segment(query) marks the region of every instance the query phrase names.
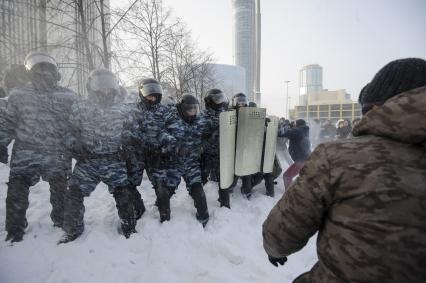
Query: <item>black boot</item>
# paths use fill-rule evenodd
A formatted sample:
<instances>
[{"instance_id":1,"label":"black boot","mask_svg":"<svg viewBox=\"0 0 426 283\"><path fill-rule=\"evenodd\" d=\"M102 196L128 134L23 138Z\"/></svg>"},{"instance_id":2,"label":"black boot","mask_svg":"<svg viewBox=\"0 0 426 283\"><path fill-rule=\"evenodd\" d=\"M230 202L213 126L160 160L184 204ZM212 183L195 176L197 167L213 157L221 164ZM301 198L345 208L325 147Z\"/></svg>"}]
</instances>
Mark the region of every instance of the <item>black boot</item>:
<instances>
[{"instance_id":1,"label":"black boot","mask_svg":"<svg viewBox=\"0 0 426 283\"><path fill-rule=\"evenodd\" d=\"M197 211L196 216L197 220L205 227L209 219L209 214L206 199L206 197L202 186L201 183L196 183L190 186L190 194L194 201L194 205Z\"/></svg>"},{"instance_id":2,"label":"black boot","mask_svg":"<svg viewBox=\"0 0 426 283\"><path fill-rule=\"evenodd\" d=\"M70 185L68 189L65 194L64 207L64 222L62 227L65 232L58 244L67 243L73 241L79 237L83 233L84 229L84 214L85 210L84 203L84 197L78 185Z\"/></svg>"},{"instance_id":3,"label":"black boot","mask_svg":"<svg viewBox=\"0 0 426 283\"><path fill-rule=\"evenodd\" d=\"M219 197L220 207L226 207L230 209L230 196L229 189L223 189L219 188Z\"/></svg>"},{"instance_id":4,"label":"black boot","mask_svg":"<svg viewBox=\"0 0 426 283\"><path fill-rule=\"evenodd\" d=\"M134 211L136 220L139 220L142 216L146 209L145 208L143 200L141 197L141 195L137 189L136 186L130 186L129 188L131 191L133 197L134 207Z\"/></svg>"},{"instance_id":5,"label":"black boot","mask_svg":"<svg viewBox=\"0 0 426 283\"><path fill-rule=\"evenodd\" d=\"M242 180L241 193L248 199L250 199L252 192L252 187L253 189L252 182L252 176L250 175L246 176L241 176Z\"/></svg>"},{"instance_id":6,"label":"black boot","mask_svg":"<svg viewBox=\"0 0 426 283\"><path fill-rule=\"evenodd\" d=\"M64 213L65 209L64 207L65 197L67 190L67 178L64 174L64 176L56 176L53 178L49 179L50 191L50 202L52 206L52 210L50 216L53 222L53 225L56 227L62 228L64 220Z\"/></svg>"},{"instance_id":7,"label":"black boot","mask_svg":"<svg viewBox=\"0 0 426 283\"><path fill-rule=\"evenodd\" d=\"M28 224L26 218L26 211L29 205L28 197L29 193L29 185L24 178L11 178L8 184L8 188L6 200L6 229L8 232L6 239L6 241L18 242L22 240L25 233L25 229Z\"/></svg>"},{"instance_id":8,"label":"black boot","mask_svg":"<svg viewBox=\"0 0 426 283\"><path fill-rule=\"evenodd\" d=\"M160 218L160 222L169 221L171 212L170 211L170 199L171 195L169 190L166 186L162 184L159 184L155 186L155 191L157 198L156 204L157 204L159 210Z\"/></svg>"},{"instance_id":9,"label":"black boot","mask_svg":"<svg viewBox=\"0 0 426 283\"><path fill-rule=\"evenodd\" d=\"M264 176L266 191L266 195L272 197L274 197L274 182L272 174L265 174Z\"/></svg>"},{"instance_id":10,"label":"black boot","mask_svg":"<svg viewBox=\"0 0 426 283\"><path fill-rule=\"evenodd\" d=\"M252 188L253 187L254 187L258 185L262 182L263 178L263 173L258 173L251 175Z\"/></svg>"},{"instance_id":11,"label":"black boot","mask_svg":"<svg viewBox=\"0 0 426 283\"><path fill-rule=\"evenodd\" d=\"M135 228L136 226L136 222L134 204L132 189L128 187L119 187L114 190L113 195L115 199L119 217L120 217L121 221L121 230L123 234L126 238L129 238L131 234L137 232Z\"/></svg>"}]
</instances>

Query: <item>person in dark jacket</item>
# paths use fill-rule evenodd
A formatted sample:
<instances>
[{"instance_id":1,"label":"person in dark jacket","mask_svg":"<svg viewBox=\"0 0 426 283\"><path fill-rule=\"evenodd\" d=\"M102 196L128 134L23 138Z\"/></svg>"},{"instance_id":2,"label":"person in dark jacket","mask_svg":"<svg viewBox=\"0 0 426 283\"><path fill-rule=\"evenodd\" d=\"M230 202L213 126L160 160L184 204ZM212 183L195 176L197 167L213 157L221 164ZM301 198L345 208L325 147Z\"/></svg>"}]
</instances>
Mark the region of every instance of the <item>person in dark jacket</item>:
<instances>
[{"instance_id":1,"label":"person in dark jacket","mask_svg":"<svg viewBox=\"0 0 426 283\"><path fill-rule=\"evenodd\" d=\"M326 120L322 126L322 128L320 132L320 142L325 142L334 140L336 133L336 127L332 124L330 120Z\"/></svg>"},{"instance_id":2,"label":"person in dark jacket","mask_svg":"<svg viewBox=\"0 0 426 283\"><path fill-rule=\"evenodd\" d=\"M339 120L338 126L336 130L336 138L339 139L345 139L349 137L350 137L350 133L352 132L352 128L351 123L348 119L344 119L340 121Z\"/></svg>"},{"instance_id":3,"label":"person in dark jacket","mask_svg":"<svg viewBox=\"0 0 426 283\"><path fill-rule=\"evenodd\" d=\"M284 180L284 184L286 189L289 187L294 177L298 175L305 162L308 158L311 152L310 146L309 135L309 128L306 124L305 120L301 119L297 119L294 127L279 135L289 139L289 151L290 155L294 162L286 171L283 176Z\"/></svg>"}]
</instances>

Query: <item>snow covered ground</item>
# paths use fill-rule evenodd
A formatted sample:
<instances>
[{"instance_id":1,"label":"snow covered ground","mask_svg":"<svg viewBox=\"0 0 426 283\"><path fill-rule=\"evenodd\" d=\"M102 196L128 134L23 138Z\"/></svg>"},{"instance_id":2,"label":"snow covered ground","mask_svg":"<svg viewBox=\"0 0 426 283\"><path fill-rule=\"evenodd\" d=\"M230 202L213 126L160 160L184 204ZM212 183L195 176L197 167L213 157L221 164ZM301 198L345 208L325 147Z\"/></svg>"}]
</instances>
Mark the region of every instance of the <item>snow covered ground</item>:
<instances>
[{"instance_id":1,"label":"snow covered ground","mask_svg":"<svg viewBox=\"0 0 426 283\"><path fill-rule=\"evenodd\" d=\"M254 195L250 201L243 199L237 186L231 199L232 211L218 206L216 184L208 183L205 188L211 218L205 230L196 220L193 202L182 183L171 202L172 216L171 222L159 224L158 209L154 206L155 196L150 184L145 180L140 188L147 210L137 225L138 233L127 239L117 233L119 222L114 201L104 184L100 184L92 195L85 200L86 209L85 220L86 228L84 234L74 242L63 245L56 245L62 234L61 230L53 227L49 216L50 210L48 183L40 182L30 191L30 206L27 212L29 227L23 242L12 245L3 241L6 236L4 228L5 212L6 186L9 170L7 166L0 164L0 283L6 283L89 282L93 283L128 282L290 282L301 273L310 269L317 259L314 236L303 250L290 257L284 267L276 268L269 263L262 246L262 224L270 210L283 194L282 177L276 187L276 198L265 197L263 183L256 187Z\"/></svg>"}]
</instances>

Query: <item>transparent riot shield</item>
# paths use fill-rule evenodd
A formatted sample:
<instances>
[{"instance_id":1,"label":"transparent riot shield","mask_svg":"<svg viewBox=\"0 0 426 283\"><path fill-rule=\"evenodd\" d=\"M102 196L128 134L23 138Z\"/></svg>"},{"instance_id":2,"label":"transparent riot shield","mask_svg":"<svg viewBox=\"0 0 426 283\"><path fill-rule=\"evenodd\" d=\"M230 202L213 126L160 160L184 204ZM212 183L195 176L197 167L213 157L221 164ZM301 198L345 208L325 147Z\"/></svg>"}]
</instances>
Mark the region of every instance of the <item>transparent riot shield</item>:
<instances>
[{"instance_id":1,"label":"transparent riot shield","mask_svg":"<svg viewBox=\"0 0 426 283\"><path fill-rule=\"evenodd\" d=\"M261 169L263 145L265 126L266 108L245 107L239 109L238 119L236 148L235 171L235 175L240 176L244 176L254 174L262 171Z\"/></svg>"},{"instance_id":2,"label":"transparent riot shield","mask_svg":"<svg viewBox=\"0 0 426 283\"><path fill-rule=\"evenodd\" d=\"M220 187L225 189L230 187L234 180L235 151L235 146L237 118L235 110L220 113L219 121L219 136L220 158Z\"/></svg>"},{"instance_id":3,"label":"transparent riot shield","mask_svg":"<svg viewBox=\"0 0 426 283\"><path fill-rule=\"evenodd\" d=\"M266 128L266 135L264 145L263 163L263 167L262 172L265 173L270 173L273 171L274 161L275 156L276 152L277 141L278 129L279 118L275 116L271 116L269 117L270 121Z\"/></svg>"}]
</instances>

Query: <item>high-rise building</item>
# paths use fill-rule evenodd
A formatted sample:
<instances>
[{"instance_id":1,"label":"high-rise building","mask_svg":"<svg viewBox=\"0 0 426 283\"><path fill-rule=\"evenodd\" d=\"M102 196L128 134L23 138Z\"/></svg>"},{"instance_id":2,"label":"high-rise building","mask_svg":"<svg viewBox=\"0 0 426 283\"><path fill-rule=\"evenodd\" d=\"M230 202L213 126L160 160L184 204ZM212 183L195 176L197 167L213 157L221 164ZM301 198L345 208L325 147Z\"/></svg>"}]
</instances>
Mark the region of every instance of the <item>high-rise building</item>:
<instances>
[{"instance_id":1,"label":"high-rise building","mask_svg":"<svg viewBox=\"0 0 426 283\"><path fill-rule=\"evenodd\" d=\"M246 84L245 91L248 96L250 101L253 101L260 105L260 59L261 33L261 27L260 0L233 0L234 22L234 64L243 67L246 72Z\"/></svg>"},{"instance_id":2,"label":"high-rise building","mask_svg":"<svg viewBox=\"0 0 426 283\"><path fill-rule=\"evenodd\" d=\"M307 105L308 101L308 95L317 92L321 91L323 88L323 82L322 84L323 76L323 70L321 66L317 64L312 64L303 67L300 71L300 75L299 82L300 90L299 105Z\"/></svg>"},{"instance_id":3,"label":"high-rise building","mask_svg":"<svg viewBox=\"0 0 426 283\"><path fill-rule=\"evenodd\" d=\"M244 68L237 66L233 65L217 64L211 64L211 72L214 82L215 88L221 89L230 100L233 95L245 91L246 83L246 79L245 77L246 73Z\"/></svg>"},{"instance_id":4,"label":"high-rise building","mask_svg":"<svg viewBox=\"0 0 426 283\"><path fill-rule=\"evenodd\" d=\"M46 0L31 0L25 1L1 0L0 9L1 24L0 33L0 75L11 64L22 64L27 53L32 50L43 49L47 48L47 37Z\"/></svg>"},{"instance_id":5,"label":"high-rise building","mask_svg":"<svg viewBox=\"0 0 426 283\"><path fill-rule=\"evenodd\" d=\"M333 91L329 91L328 89L323 89L323 69L320 65L312 64L303 67L300 71L300 79L299 83L300 89L299 105L290 111L290 117L292 120L299 119L311 120L315 119L322 120L328 120L335 122L340 119L347 119L352 120L360 117L361 113L359 104L351 100L351 96L347 93L345 89L341 89Z\"/></svg>"},{"instance_id":6,"label":"high-rise building","mask_svg":"<svg viewBox=\"0 0 426 283\"><path fill-rule=\"evenodd\" d=\"M82 17L75 2L71 4L66 1L58 0L28 0L24 1L6 0L1 0L0 9L0 76L10 64L22 64L26 55L30 52L35 50L48 52L56 59L62 75L61 85L69 87L84 96L86 90L86 81L89 71L87 53L87 48L84 44L82 33L82 18L85 20L88 41L90 44L89 48L94 67L99 67L103 65L102 59L99 53L99 48L102 44L101 32L103 19L107 30L109 26L109 16L100 17L99 1L87 0L81 2L84 16ZM109 15L109 0L103 0L104 15ZM108 41L108 49L111 46Z\"/></svg>"}]
</instances>

